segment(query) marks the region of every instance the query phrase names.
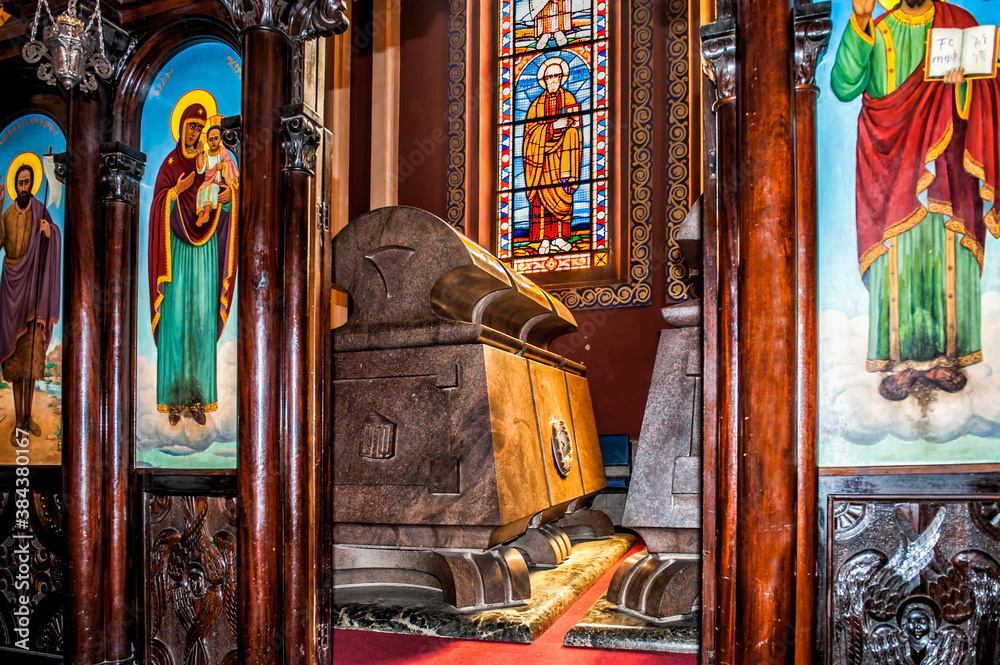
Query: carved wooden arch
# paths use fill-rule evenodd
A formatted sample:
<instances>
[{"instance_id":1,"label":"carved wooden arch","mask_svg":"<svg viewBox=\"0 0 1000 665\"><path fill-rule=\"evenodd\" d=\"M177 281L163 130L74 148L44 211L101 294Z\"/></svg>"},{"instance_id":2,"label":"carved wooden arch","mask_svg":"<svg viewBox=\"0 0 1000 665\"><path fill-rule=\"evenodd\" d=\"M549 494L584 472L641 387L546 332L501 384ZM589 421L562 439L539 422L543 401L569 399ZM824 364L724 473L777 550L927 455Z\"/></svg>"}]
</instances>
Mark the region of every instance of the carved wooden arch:
<instances>
[{"instance_id":1,"label":"carved wooden arch","mask_svg":"<svg viewBox=\"0 0 1000 665\"><path fill-rule=\"evenodd\" d=\"M12 101L0 107L0 126L4 127L17 117L25 114L36 113L45 115L57 123L65 133L68 122L66 100L49 86L41 85L35 86L30 82L16 79L10 82L12 92Z\"/></svg>"},{"instance_id":2,"label":"carved wooden arch","mask_svg":"<svg viewBox=\"0 0 1000 665\"><path fill-rule=\"evenodd\" d=\"M143 599L150 572L137 553L144 551L148 525L146 504L151 478L134 473L135 413L135 342L138 332L135 310L137 302L134 291L138 268L139 201L138 186L147 165L139 150L142 136L141 118L146 100L162 68L181 51L198 43L221 42L242 55L242 41L232 26L217 16L181 17L138 34L138 40L119 66L107 135L112 142L101 146L101 177L105 185L103 379L106 387L106 414L104 432L107 528L106 597L114 599L105 610L104 625L114 627L106 636L106 661L122 662L130 656L132 643L142 656L151 653L146 610L139 611L139 620L130 626L124 608L133 604L145 608ZM187 484L181 483L177 492L198 497L199 492L187 490L205 479L191 475Z\"/></svg>"},{"instance_id":3,"label":"carved wooden arch","mask_svg":"<svg viewBox=\"0 0 1000 665\"><path fill-rule=\"evenodd\" d=\"M219 41L228 45L242 56L242 40L232 26L208 17L192 17L173 21L146 38L130 56L117 83L114 98L119 112L114 114L111 135L112 139L137 147L141 136L140 123L142 110L155 76L170 59L189 46L206 41Z\"/></svg>"}]
</instances>

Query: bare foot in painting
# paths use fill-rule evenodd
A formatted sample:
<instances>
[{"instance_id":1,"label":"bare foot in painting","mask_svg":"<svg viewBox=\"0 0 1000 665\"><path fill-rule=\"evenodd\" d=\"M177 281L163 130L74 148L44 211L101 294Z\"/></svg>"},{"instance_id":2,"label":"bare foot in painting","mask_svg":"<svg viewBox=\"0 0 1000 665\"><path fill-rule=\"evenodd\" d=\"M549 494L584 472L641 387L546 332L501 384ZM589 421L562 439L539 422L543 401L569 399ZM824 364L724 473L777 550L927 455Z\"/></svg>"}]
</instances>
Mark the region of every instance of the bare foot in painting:
<instances>
[{"instance_id":1,"label":"bare foot in painting","mask_svg":"<svg viewBox=\"0 0 1000 665\"><path fill-rule=\"evenodd\" d=\"M35 436L41 436L41 429L37 422L33 419L29 417L28 431Z\"/></svg>"},{"instance_id":2,"label":"bare foot in painting","mask_svg":"<svg viewBox=\"0 0 1000 665\"><path fill-rule=\"evenodd\" d=\"M946 392L952 393L960 391L964 388L967 382L966 376L958 369L951 367L938 367L922 373L925 378L935 384L937 387Z\"/></svg>"},{"instance_id":3,"label":"bare foot in painting","mask_svg":"<svg viewBox=\"0 0 1000 665\"><path fill-rule=\"evenodd\" d=\"M210 206L206 205L200 211L196 222L196 226L200 227L208 222L211 211Z\"/></svg>"},{"instance_id":4,"label":"bare foot in painting","mask_svg":"<svg viewBox=\"0 0 1000 665\"><path fill-rule=\"evenodd\" d=\"M890 375L884 378L880 384L878 390L879 394L886 399L893 401L900 401L904 399L909 395L910 389L913 383L918 377L919 373L912 369L908 369Z\"/></svg>"}]
</instances>

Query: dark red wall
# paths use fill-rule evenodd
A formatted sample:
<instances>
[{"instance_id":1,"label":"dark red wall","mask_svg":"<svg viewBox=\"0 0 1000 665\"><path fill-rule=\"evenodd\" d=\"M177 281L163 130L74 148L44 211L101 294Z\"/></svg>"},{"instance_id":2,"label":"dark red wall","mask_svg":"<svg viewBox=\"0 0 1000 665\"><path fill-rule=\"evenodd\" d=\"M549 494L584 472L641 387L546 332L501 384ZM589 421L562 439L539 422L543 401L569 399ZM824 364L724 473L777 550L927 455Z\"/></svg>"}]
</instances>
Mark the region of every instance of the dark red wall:
<instances>
[{"instance_id":1,"label":"dark red wall","mask_svg":"<svg viewBox=\"0 0 1000 665\"><path fill-rule=\"evenodd\" d=\"M350 30L352 49L350 76L351 83L350 108L350 159L348 217L352 220L370 209L371 165L371 132L372 84L372 3L355 1L352 5L351 24Z\"/></svg>"},{"instance_id":2,"label":"dark red wall","mask_svg":"<svg viewBox=\"0 0 1000 665\"><path fill-rule=\"evenodd\" d=\"M660 312L665 302L664 256L666 207L666 140L665 87L660 76L654 76L654 98L660 102L655 105L653 120L652 232L652 305L575 312L580 332L555 341L553 350L586 365L600 434L626 434L637 439L640 430L660 332L666 326ZM406 0L402 3L400 110L399 133L400 149L399 204L422 208L446 218L447 192L447 118L448 0ZM369 198L371 52L367 50L356 49L352 62L351 175L351 218L367 210ZM665 56L664 9L659 1L654 30L654 62L663 63ZM354 3L355 11L368 11L361 6L369 3ZM365 23L356 15L354 31ZM621 131L629 131L626 117Z\"/></svg>"},{"instance_id":3,"label":"dark red wall","mask_svg":"<svg viewBox=\"0 0 1000 665\"><path fill-rule=\"evenodd\" d=\"M442 218L447 217L448 107L448 52L449 0L403 0L401 5L402 19L400 29L401 43L398 192L398 204L424 209Z\"/></svg>"}]
</instances>

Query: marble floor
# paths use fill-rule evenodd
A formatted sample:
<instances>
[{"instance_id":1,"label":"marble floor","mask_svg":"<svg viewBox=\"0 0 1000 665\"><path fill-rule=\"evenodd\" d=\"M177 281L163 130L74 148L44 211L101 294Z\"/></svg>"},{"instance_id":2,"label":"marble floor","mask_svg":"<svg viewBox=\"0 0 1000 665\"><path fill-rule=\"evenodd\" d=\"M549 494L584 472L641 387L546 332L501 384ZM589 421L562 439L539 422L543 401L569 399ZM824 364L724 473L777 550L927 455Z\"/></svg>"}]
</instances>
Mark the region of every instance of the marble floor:
<instances>
[{"instance_id":1,"label":"marble floor","mask_svg":"<svg viewBox=\"0 0 1000 665\"><path fill-rule=\"evenodd\" d=\"M608 602L605 593L575 625L568 631L564 639L564 646L678 653L697 653L699 649L700 632L696 615L689 615L667 625L653 624L631 615L620 612L612 603Z\"/></svg>"}]
</instances>

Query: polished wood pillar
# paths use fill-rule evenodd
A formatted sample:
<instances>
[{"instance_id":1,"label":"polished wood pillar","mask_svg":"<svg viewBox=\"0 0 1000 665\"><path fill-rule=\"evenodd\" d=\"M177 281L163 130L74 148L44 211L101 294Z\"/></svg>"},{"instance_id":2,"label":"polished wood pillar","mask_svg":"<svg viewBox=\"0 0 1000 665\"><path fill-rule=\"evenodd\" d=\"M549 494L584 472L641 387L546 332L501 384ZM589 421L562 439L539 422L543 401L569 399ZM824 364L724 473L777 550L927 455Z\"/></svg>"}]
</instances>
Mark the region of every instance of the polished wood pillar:
<instances>
[{"instance_id":1,"label":"polished wood pillar","mask_svg":"<svg viewBox=\"0 0 1000 665\"><path fill-rule=\"evenodd\" d=\"M284 578L285 665L306 665L314 661L316 645L312 638L315 631L313 608L316 598L312 582L315 562L311 555L317 524L312 518L312 506L316 500L311 471L316 461L313 454L310 416L322 421L322 414L315 413L310 402L309 377L314 345L324 343L311 334L314 312L310 292L310 238L314 220L323 225L325 214L316 219L312 193L317 149L321 142L321 122L302 104L282 108L282 136L285 204L284 289L284 415L282 448L284 452L284 553L282 573Z\"/></svg>"},{"instance_id":2,"label":"polished wood pillar","mask_svg":"<svg viewBox=\"0 0 1000 665\"><path fill-rule=\"evenodd\" d=\"M135 608L129 604L129 544L132 522L130 494L130 467L133 438L132 416L134 409L133 361L134 347L133 304L136 300L134 222L139 183L145 171L145 155L131 146L118 142L103 145L101 149L101 177L105 207L106 230L104 366L104 381L106 398L104 444L106 536L106 575L104 580L106 652L106 661L111 664L128 663L132 656L132 644L136 642Z\"/></svg>"},{"instance_id":3,"label":"polished wood pillar","mask_svg":"<svg viewBox=\"0 0 1000 665\"><path fill-rule=\"evenodd\" d=\"M703 528L706 561L703 593L706 606L703 633L703 663L733 663L737 625L735 576L739 449L738 395L738 292L739 229L737 203L739 173L735 79L735 30L733 24L718 24L704 27L702 49L714 86L714 94L706 93L714 123L711 146L706 144L710 164L707 175L706 197L715 194L706 208L705 295L705 443L705 506Z\"/></svg>"},{"instance_id":4,"label":"polished wood pillar","mask_svg":"<svg viewBox=\"0 0 1000 665\"><path fill-rule=\"evenodd\" d=\"M104 602L105 598L104 554L106 534L104 528L104 474L101 425L102 383L102 311L104 250L103 205L100 194L100 145L110 111L103 86L93 96L83 96L77 91L70 91L65 210L63 287L64 337L63 399L64 443L62 467L67 551L64 657L70 665L95 665L105 660Z\"/></svg>"},{"instance_id":5,"label":"polished wood pillar","mask_svg":"<svg viewBox=\"0 0 1000 665\"><path fill-rule=\"evenodd\" d=\"M717 223L718 333L705 343L707 364L712 342L717 342L717 427L706 431L706 445L713 434L717 469L705 469L706 547L716 549L704 587L707 623L702 663L812 663L814 654L817 526L816 440L817 436L816 191L816 134L814 73L830 31L828 3L795 7L780 0L738 0L737 5L720 1L718 22L703 28L703 54L716 92L717 212L705 224ZM706 313L706 336L711 334Z\"/></svg>"},{"instance_id":6,"label":"polished wood pillar","mask_svg":"<svg viewBox=\"0 0 1000 665\"><path fill-rule=\"evenodd\" d=\"M285 212L282 208L279 108L289 95L290 45L286 35L271 28L251 27L243 32L243 69L242 128L243 134L239 258L238 447L237 490L240 515L238 535L241 661L254 665L281 662L284 627L281 597L281 453L280 442L282 387L282 272Z\"/></svg>"},{"instance_id":7,"label":"polished wood pillar","mask_svg":"<svg viewBox=\"0 0 1000 665\"><path fill-rule=\"evenodd\" d=\"M739 473L736 542L736 662L767 665L794 662L795 585L797 534L798 421L797 400L798 362L795 166L793 81L790 75L794 52L791 7L787 0L737 0L736 85L740 175L737 194L739 223L738 380Z\"/></svg>"},{"instance_id":8,"label":"polished wood pillar","mask_svg":"<svg viewBox=\"0 0 1000 665\"><path fill-rule=\"evenodd\" d=\"M818 90L814 82L816 65L826 47L832 27L829 5L811 4L796 6L794 27L795 49L794 77L795 87L796 221L797 357L799 371L797 384L798 420L797 503L795 662L799 664L811 663L815 652L816 556L819 535L817 519L818 479L817 457L818 423L817 215L816 106Z\"/></svg>"}]
</instances>

